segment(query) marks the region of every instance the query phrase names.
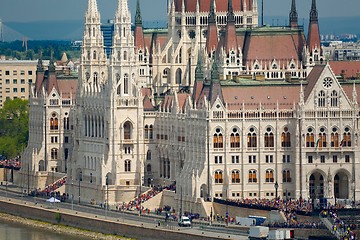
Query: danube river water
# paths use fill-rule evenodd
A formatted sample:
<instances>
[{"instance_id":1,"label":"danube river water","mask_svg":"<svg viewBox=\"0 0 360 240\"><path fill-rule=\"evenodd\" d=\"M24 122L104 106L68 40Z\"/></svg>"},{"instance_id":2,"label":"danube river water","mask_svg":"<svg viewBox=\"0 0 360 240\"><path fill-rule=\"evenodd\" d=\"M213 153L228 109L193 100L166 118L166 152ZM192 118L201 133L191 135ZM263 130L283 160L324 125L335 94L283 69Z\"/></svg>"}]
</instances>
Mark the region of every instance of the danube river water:
<instances>
[{"instance_id":1,"label":"danube river water","mask_svg":"<svg viewBox=\"0 0 360 240\"><path fill-rule=\"evenodd\" d=\"M6 222L0 219L0 240L87 240L91 239L77 236L72 236L64 234L55 233L48 230L41 229L37 228L34 228L17 223L11 222Z\"/></svg>"}]
</instances>

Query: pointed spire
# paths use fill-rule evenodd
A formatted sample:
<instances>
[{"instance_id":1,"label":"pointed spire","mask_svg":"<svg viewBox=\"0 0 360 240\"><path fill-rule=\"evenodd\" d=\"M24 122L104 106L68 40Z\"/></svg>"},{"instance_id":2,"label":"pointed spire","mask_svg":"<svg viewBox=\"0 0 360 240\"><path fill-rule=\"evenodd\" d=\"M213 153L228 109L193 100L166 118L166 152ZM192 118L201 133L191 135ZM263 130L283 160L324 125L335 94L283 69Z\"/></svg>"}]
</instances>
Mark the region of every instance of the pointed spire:
<instances>
[{"instance_id":1,"label":"pointed spire","mask_svg":"<svg viewBox=\"0 0 360 240\"><path fill-rule=\"evenodd\" d=\"M139 0L137 0L136 10L135 21L135 25L142 25L142 20L140 6Z\"/></svg>"},{"instance_id":2,"label":"pointed spire","mask_svg":"<svg viewBox=\"0 0 360 240\"><path fill-rule=\"evenodd\" d=\"M216 19L215 8L215 0L211 0L210 5L210 10L208 23L210 24L211 23L216 23Z\"/></svg>"},{"instance_id":3,"label":"pointed spire","mask_svg":"<svg viewBox=\"0 0 360 240\"><path fill-rule=\"evenodd\" d=\"M310 22L314 21L318 21L318 12L316 6L316 0L312 0L312 4L310 14Z\"/></svg>"},{"instance_id":4,"label":"pointed spire","mask_svg":"<svg viewBox=\"0 0 360 240\"><path fill-rule=\"evenodd\" d=\"M214 82L218 82L220 79L220 75L219 73L217 60L216 56L214 56L213 61L211 73L211 81Z\"/></svg>"},{"instance_id":5,"label":"pointed spire","mask_svg":"<svg viewBox=\"0 0 360 240\"><path fill-rule=\"evenodd\" d=\"M128 4L127 0L118 0L118 7L116 15L119 16L126 17L124 16L129 17L129 13Z\"/></svg>"},{"instance_id":6,"label":"pointed spire","mask_svg":"<svg viewBox=\"0 0 360 240\"><path fill-rule=\"evenodd\" d=\"M87 13L90 14L96 14L98 11L97 5L97 1L95 0L88 0L88 8Z\"/></svg>"},{"instance_id":7,"label":"pointed spire","mask_svg":"<svg viewBox=\"0 0 360 240\"><path fill-rule=\"evenodd\" d=\"M234 22L235 20L234 13L233 9L232 0L228 0L228 12L227 14L228 18L228 22Z\"/></svg>"},{"instance_id":8,"label":"pointed spire","mask_svg":"<svg viewBox=\"0 0 360 240\"><path fill-rule=\"evenodd\" d=\"M200 49L198 53L198 58L197 65L195 71L195 80L203 80L204 76L203 70L202 67L202 63Z\"/></svg>"},{"instance_id":9,"label":"pointed spire","mask_svg":"<svg viewBox=\"0 0 360 240\"><path fill-rule=\"evenodd\" d=\"M44 71L42 59L42 51L43 50L39 49L39 57L37 65L37 69L38 73L39 71L43 72Z\"/></svg>"},{"instance_id":10,"label":"pointed spire","mask_svg":"<svg viewBox=\"0 0 360 240\"><path fill-rule=\"evenodd\" d=\"M289 16L290 27L297 27L298 25L298 14L296 8L296 4L295 0L292 0L291 10Z\"/></svg>"}]
</instances>

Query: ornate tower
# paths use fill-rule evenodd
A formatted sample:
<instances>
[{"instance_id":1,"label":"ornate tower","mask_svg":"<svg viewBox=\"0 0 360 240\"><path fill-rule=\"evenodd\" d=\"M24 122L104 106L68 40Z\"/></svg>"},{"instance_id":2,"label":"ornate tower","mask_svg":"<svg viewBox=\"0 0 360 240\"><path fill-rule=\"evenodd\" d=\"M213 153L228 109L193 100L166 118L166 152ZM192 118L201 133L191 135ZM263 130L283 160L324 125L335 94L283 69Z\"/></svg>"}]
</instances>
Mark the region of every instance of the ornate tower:
<instances>
[{"instance_id":1,"label":"ornate tower","mask_svg":"<svg viewBox=\"0 0 360 240\"><path fill-rule=\"evenodd\" d=\"M289 24L291 28L297 28L298 26L298 14L296 8L296 4L295 0L292 0L291 10L289 16Z\"/></svg>"}]
</instances>

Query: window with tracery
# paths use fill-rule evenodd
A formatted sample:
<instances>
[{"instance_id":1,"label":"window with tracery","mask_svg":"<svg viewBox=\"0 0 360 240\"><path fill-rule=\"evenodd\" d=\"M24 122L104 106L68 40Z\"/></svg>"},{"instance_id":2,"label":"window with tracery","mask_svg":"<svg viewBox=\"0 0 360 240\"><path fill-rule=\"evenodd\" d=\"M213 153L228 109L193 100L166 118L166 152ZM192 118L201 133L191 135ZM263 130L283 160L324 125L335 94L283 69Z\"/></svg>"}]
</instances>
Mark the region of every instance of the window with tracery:
<instances>
[{"instance_id":1,"label":"window with tracery","mask_svg":"<svg viewBox=\"0 0 360 240\"><path fill-rule=\"evenodd\" d=\"M331 147L335 147L335 148L339 147L339 138L338 129L334 127L332 130L331 137Z\"/></svg>"},{"instance_id":2,"label":"window with tracery","mask_svg":"<svg viewBox=\"0 0 360 240\"><path fill-rule=\"evenodd\" d=\"M248 148L256 148L257 146L257 136L255 132L255 129L250 127L249 132L247 136L247 144Z\"/></svg>"},{"instance_id":3,"label":"window with tracery","mask_svg":"<svg viewBox=\"0 0 360 240\"><path fill-rule=\"evenodd\" d=\"M271 128L269 127L268 127L265 134L264 139L264 146L267 148L273 148L274 146L274 135Z\"/></svg>"},{"instance_id":4,"label":"window with tracery","mask_svg":"<svg viewBox=\"0 0 360 240\"><path fill-rule=\"evenodd\" d=\"M239 148L240 146L240 135L237 128L233 128L233 131L230 136L230 147L233 148Z\"/></svg>"},{"instance_id":5,"label":"window with tracery","mask_svg":"<svg viewBox=\"0 0 360 240\"><path fill-rule=\"evenodd\" d=\"M291 147L291 135L289 131L288 127L284 127L284 129L281 136L281 146L284 147Z\"/></svg>"},{"instance_id":6,"label":"window with tracery","mask_svg":"<svg viewBox=\"0 0 360 240\"><path fill-rule=\"evenodd\" d=\"M217 127L216 132L213 136L213 147L216 148L223 148L223 136L220 129L218 128Z\"/></svg>"},{"instance_id":7,"label":"window with tracery","mask_svg":"<svg viewBox=\"0 0 360 240\"><path fill-rule=\"evenodd\" d=\"M325 107L326 102L325 93L325 92L321 90L318 95L318 106L321 107Z\"/></svg>"},{"instance_id":8,"label":"window with tracery","mask_svg":"<svg viewBox=\"0 0 360 240\"><path fill-rule=\"evenodd\" d=\"M56 113L53 113L50 119L50 130L57 130L59 129L58 120Z\"/></svg>"},{"instance_id":9,"label":"window with tracery","mask_svg":"<svg viewBox=\"0 0 360 240\"><path fill-rule=\"evenodd\" d=\"M314 135L313 130L312 128L308 128L308 131L306 135L306 147L315 147Z\"/></svg>"}]
</instances>

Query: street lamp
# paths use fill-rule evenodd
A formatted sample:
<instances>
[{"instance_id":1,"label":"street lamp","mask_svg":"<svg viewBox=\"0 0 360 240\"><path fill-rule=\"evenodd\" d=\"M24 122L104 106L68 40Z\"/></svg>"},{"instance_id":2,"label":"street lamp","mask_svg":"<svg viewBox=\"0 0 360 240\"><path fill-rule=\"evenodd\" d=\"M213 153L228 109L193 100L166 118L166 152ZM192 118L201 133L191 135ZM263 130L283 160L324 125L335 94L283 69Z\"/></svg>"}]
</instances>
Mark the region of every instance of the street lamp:
<instances>
[{"instance_id":1,"label":"street lamp","mask_svg":"<svg viewBox=\"0 0 360 240\"><path fill-rule=\"evenodd\" d=\"M80 192L81 188L82 175L82 171L79 172L79 176L78 191L79 193L78 202L80 205L80 194L81 196Z\"/></svg>"},{"instance_id":2,"label":"street lamp","mask_svg":"<svg viewBox=\"0 0 360 240\"><path fill-rule=\"evenodd\" d=\"M275 191L275 199L279 198L278 197L278 188L279 186L277 180L274 185Z\"/></svg>"}]
</instances>

